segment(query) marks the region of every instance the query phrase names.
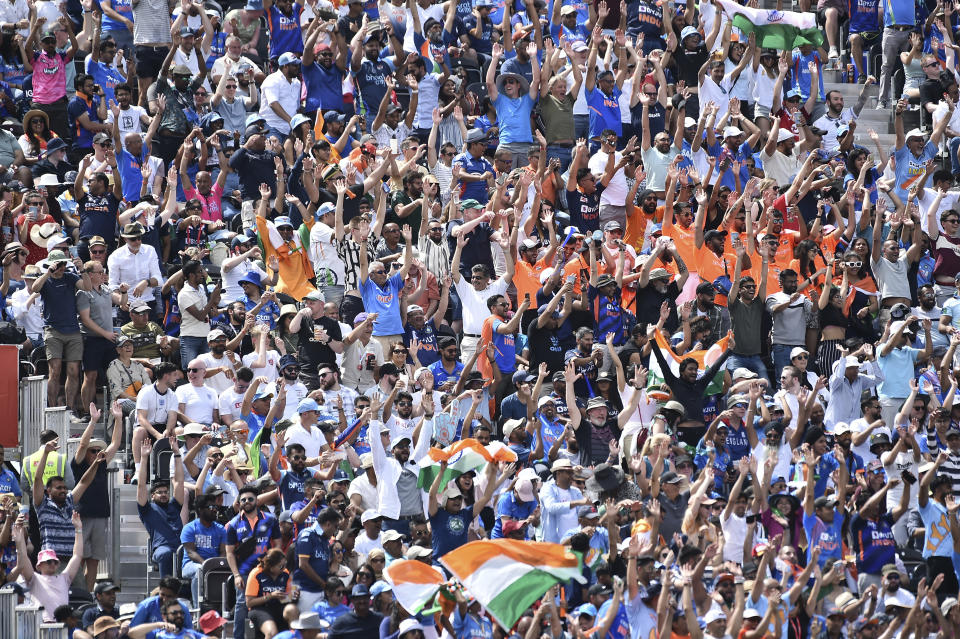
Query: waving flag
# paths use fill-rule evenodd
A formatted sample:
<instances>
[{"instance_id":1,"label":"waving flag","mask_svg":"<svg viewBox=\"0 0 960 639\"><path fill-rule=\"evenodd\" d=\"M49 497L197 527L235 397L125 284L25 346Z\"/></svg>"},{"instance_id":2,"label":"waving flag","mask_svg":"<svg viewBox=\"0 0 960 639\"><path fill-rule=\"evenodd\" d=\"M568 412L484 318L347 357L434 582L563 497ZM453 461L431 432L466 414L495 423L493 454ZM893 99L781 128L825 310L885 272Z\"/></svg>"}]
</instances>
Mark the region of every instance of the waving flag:
<instances>
[{"instance_id":1,"label":"waving flag","mask_svg":"<svg viewBox=\"0 0 960 639\"><path fill-rule=\"evenodd\" d=\"M702 376L706 369L718 359L726 349L729 338L724 336L708 349L687 352L682 356L677 355L673 350L668 339L661 331L657 330L655 336L658 345L674 376L679 376L679 363L687 357L695 359L698 363L699 368L698 377ZM666 382L658 360L651 355L649 371L650 376L648 382L650 386L658 386ZM723 377L722 369L716 375L705 391L705 395L717 394L722 391Z\"/></svg>"},{"instance_id":2,"label":"waving flag","mask_svg":"<svg viewBox=\"0 0 960 639\"><path fill-rule=\"evenodd\" d=\"M734 26L745 33L755 33L758 47L788 50L806 44L818 46L823 44L824 36L817 26L814 13L806 13L758 9L742 6L731 0L715 0L732 22Z\"/></svg>"},{"instance_id":3,"label":"waving flag","mask_svg":"<svg viewBox=\"0 0 960 639\"><path fill-rule=\"evenodd\" d=\"M502 627L510 629L527 608L546 593L553 585L574 580L585 584L580 557L561 544L504 539L472 541L440 558L441 563L461 582L467 592L479 601Z\"/></svg>"},{"instance_id":4,"label":"waving flag","mask_svg":"<svg viewBox=\"0 0 960 639\"><path fill-rule=\"evenodd\" d=\"M418 487L425 490L429 489L440 470L441 461L447 461L447 468L441 485L444 486L457 477L469 471L477 471L489 462L517 462L517 455L511 450L500 442L494 442L485 448L477 439L469 438L457 442L443 449L431 448L428 453L419 463Z\"/></svg>"},{"instance_id":5,"label":"waving flag","mask_svg":"<svg viewBox=\"0 0 960 639\"><path fill-rule=\"evenodd\" d=\"M357 418L339 435L338 435L333 444L333 449L339 449L341 445L353 436L353 434L361 429L361 419Z\"/></svg>"},{"instance_id":6,"label":"waving flag","mask_svg":"<svg viewBox=\"0 0 960 639\"><path fill-rule=\"evenodd\" d=\"M415 614L431 601L440 587L446 580L442 572L432 566L417 560L410 560L402 559L393 561L384 570L384 578L392 586L394 595L399 603L411 614Z\"/></svg>"}]
</instances>

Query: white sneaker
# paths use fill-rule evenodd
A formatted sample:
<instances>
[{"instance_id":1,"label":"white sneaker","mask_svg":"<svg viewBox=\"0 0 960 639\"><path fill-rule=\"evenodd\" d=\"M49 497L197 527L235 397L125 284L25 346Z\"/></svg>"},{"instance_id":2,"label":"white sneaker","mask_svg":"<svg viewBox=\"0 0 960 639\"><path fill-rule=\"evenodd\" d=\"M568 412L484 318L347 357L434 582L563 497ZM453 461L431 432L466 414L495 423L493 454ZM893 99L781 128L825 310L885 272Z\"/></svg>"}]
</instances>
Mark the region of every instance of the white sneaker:
<instances>
[{"instance_id":1,"label":"white sneaker","mask_svg":"<svg viewBox=\"0 0 960 639\"><path fill-rule=\"evenodd\" d=\"M831 60L835 60L839 58L839 54L837 49L834 47L829 48L828 57Z\"/></svg>"}]
</instances>

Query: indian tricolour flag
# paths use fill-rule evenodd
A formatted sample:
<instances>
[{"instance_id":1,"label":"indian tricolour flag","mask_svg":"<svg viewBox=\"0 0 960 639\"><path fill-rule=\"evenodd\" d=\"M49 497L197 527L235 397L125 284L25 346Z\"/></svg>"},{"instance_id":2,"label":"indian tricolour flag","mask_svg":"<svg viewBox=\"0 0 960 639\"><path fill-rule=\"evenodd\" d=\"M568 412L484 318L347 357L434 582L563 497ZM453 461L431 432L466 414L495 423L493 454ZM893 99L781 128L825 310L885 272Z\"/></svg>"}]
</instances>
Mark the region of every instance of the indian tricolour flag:
<instances>
[{"instance_id":1,"label":"indian tricolour flag","mask_svg":"<svg viewBox=\"0 0 960 639\"><path fill-rule=\"evenodd\" d=\"M402 559L393 561L384 570L385 580L392 585L394 595L399 603L411 614L415 614L434 598L440 586L447 580L442 572L430 565L417 560L410 560Z\"/></svg>"},{"instance_id":2,"label":"indian tricolour flag","mask_svg":"<svg viewBox=\"0 0 960 639\"><path fill-rule=\"evenodd\" d=\"M702 376L707 368L713 364L723 353L726 349L729 338L724 336L708 349L688 352L682 355L677 355L673 350L668 339L658 329L654 335L658 345L673 374L679 377L679 363L688 357L696 360L700 369L697 376ZM650 362L648 386L657 386L666 382L658 361L655 357L651 357ZM721 369L716 375L705 391L705 395L711 395L721 392L723 383L723 373Z\"/></svg>"},{"instance_id":3,"label":"indian tricolour flag","mask_svg":"<svg viewBox=\"0 0 960 639\"><path fill-rule=\"evenodd\" d=\"M824 42L823 34L817 26L814 12L806 13L758 9L740 5L731 0L715 0L736 27L745 33L755 33L758 47L789 50L804 44L819 46Z\"/></svg>"},{"instance_id":4,"label":"indian tricolour flag","mask_svg":"<svg viewBox=\"0 0 960 639\"><path fill-rule=\"evenodd\" d=\"M442 461L447 460L447 469L441 484L441 488L457 477L469 471L477 471L489 462L517 462L517 455L501 442L493 442L485 448L477 439L469 438L457 442L443 449L435 448L430 448L427 455L419 462L418 487L424 490L429 489L440 470Z\"/></svg>"},{"instance_id":5,"label":"indian tricolour flag","mask_svg":"<svg viewBox=\"0 0 960 639\"><path fill-rule=\"evenodd\" d=\"M464 587L467 592L478 600L503 628L510 629L523 613L553 585L574 580L584 584L580 557L561 544L507 539L472 541L439 558L441 562Z\"/></svg>"}]
</instances>

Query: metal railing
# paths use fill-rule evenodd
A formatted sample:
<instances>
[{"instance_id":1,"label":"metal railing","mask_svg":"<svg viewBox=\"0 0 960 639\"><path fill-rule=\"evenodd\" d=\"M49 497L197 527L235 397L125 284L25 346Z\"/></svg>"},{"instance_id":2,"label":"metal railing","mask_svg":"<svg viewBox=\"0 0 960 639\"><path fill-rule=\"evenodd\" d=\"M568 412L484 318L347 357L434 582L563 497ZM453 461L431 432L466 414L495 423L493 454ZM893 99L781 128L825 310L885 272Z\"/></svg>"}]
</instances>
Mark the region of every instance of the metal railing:
<instances>
[{"instance_id":1,"label":"metal railing","mask_svg":"<svg viewBox=\"0 0 960 639\"><path fill-rule=\"evenodd\" d=\"M10 636L20 639L38 639L42 622L41 610L40 606L30 603L16 606L15 612L16 634Z\"/></svg>"},{"instance_id":2,"label":"metal railing","mask_svg":"<svg viewBox=\"0 0 960 639\"><path fill-rule=\"evenodd\" d=\"M18 595L12 586L5 586L0 591L0 636L5 637L16 637L16 612Z\"/></svg>"},{"instance_id":3,"label":"metal railing","mask_svg":"<svg viewBox=\"0 0 960 639\"><path fill-rule=\"evenodd\" d=\"M39 434L44 429L45 411L47 404L47 379L42 376L32 376L20 380L20 438L21 448L27 455L40 448Z\"/></svg>"},{"instance_id":4,"label":"metal railing","mask_svg":"<svg viewBox=\"0 0 960 639\"><path fill-rule=\"evenodd\" d=\"M69 635L68 630L64 624L60 623L41 623L39 627L38 639L67 639Z\"/></svg>"}]
</instances>

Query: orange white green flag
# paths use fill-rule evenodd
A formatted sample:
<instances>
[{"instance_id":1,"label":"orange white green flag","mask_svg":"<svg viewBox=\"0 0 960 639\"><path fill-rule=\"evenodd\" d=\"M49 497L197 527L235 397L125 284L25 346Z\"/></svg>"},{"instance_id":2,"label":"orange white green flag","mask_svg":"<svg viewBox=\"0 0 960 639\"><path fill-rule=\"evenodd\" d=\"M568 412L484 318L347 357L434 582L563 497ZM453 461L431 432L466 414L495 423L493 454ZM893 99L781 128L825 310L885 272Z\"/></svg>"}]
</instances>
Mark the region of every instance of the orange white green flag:
<instances>
[{"instance_id":1,"label":"orange white green flag","mask_svg":"<svg viewBox=\"0 0 960 639\"><path fill-rule=\"evenodd\" d=\"M442 572L430 565L417 560L400 559L392 562L384 571L384 578L392 586L394 595L399 603L409 612L413 615L417 612L432 599L446 579Z\"/></svg>"},{"instance_id":2,"label":"orange white green flag","mask_svg":"<svg viewBox=\"0 0 960 639\"><path fill-rule=\"evenodd\" d=\"M427 455L419 461L418 487L424 490L429 489L440 470L442 461L447 461L447 468L441 484L441 488L460 475L470 471L477 471L490 462L506 462L511 463L517 461L517 454L500 442L494 442L484 447L477 439L469 438L454 443L442 449L434 447L430 448Z\"/></svg>"},{"instance_id":3,"label":"orange white green flag","mask_svg":"<svg viewBox=\"0 0 960 639\"><path fill-rule=\"evenodd\" d=\"M502 627L509 629L534 602L543 596L550 587L573 580L584 583L581 558L561 544L506 539L471 541L442 557L440 561L463 586L467 593L476 598Z\"/></svg>"}]
</instances>

